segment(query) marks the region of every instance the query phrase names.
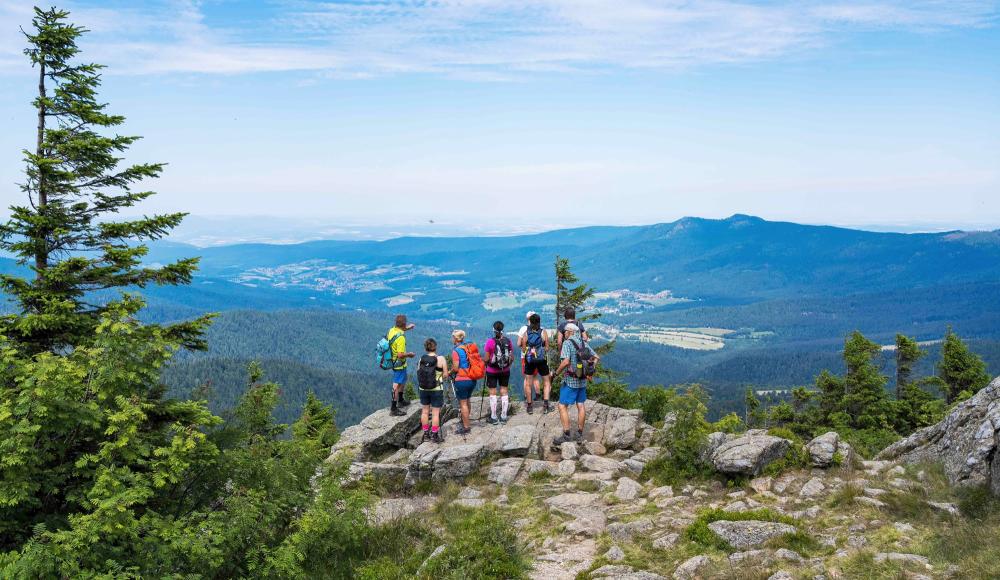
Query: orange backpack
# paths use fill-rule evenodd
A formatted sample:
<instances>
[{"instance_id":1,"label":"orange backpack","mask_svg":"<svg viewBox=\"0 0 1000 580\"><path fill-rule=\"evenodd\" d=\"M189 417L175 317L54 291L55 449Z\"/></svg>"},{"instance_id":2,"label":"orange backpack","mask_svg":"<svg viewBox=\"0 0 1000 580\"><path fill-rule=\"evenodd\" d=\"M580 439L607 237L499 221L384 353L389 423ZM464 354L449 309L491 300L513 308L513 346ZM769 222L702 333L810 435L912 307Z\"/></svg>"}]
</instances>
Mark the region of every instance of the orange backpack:
<instances>
[{"instance_id":1,"label":"orange backpack","mask_svg":"<svg viewBox=\"0 0 1000 580\"><path fill-rule=\"evenodd\" d=\"M478 348L476 344L470 342L457 347L456 350L461 349L465 351L468 366L464 373L470 380L481 380L485 375L485 364L481 356Z\"/></svg>"}]
</instances>

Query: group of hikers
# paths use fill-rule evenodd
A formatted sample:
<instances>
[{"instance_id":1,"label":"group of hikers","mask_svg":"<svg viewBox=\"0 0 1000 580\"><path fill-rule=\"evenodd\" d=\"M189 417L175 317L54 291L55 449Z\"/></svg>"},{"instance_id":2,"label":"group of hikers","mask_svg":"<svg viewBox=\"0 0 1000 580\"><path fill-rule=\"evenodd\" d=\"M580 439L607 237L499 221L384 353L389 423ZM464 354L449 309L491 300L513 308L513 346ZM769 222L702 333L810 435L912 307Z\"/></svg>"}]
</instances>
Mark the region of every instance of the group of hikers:
<instances>
[{"instance_id":1,"label":"group of hikers","mask_svg":"<svg viewBox=\"0 0 1000 580\"><path fill-rule=\"evenodd\" d=\"M479 380L484 380L489 393L490 416L487 422L492 425L507 423L510 404L509 386L512 367L515 361L515 348L501 320L493 323L493 335L484 342L482 355L474 342L467 342L467 332L461 329L452 330L450 356L440 355L438 342L432 337L424 341L424 352L416 366L417 390L422 407L421 418L423 441L443 442L440 430L440 411L444 404L446 385L450 382L459 405L460 421L454 433L463 436L471 433L470 400ZM590 338L583 324L576 320L575 308L563 310L564 321L559 324L553 337L541 325L541 315L531 310L526 315L526 322L517 333L517 345L524 381L523 388L526 413L532 414L540 393L543 414L551 413L550 396L553 375L562 377L558 405L563 433L554 444L583 439L588 384L600 359L589 343ZM390 414L394 416L406 415L401 409L411 404L403 397L408 375L408 360L417 356L406 349L406 333L416 327L401 313L395 317L395 323L376 347L376 358L381 368L392 371L392 390ZM553 374L550 370L546 352L553 346L559 354L559 365ZM572 404L578 408L578 419L575 433L571 430L569 408Z\"/></svg>"}]
</instances>

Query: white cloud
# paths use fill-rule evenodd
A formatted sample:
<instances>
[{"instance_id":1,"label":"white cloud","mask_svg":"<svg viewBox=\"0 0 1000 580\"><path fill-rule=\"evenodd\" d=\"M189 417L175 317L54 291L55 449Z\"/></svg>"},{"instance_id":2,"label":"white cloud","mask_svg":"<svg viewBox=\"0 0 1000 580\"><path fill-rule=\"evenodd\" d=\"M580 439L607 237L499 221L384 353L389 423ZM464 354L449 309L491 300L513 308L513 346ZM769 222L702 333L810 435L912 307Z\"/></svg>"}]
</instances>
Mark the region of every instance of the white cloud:
<instances>
[{"instance_id":1,"label":"white cloud","mask_svg":"<svg viewBox=\"0 0 1000 580\"><path fill-rule=\"evenodd\" d=\"M76 19L91 29L89 56L112 66L111 74L194 73L234 74L273 71L316 71L343 78L415 72L501 81L542 72L626 68L674 68L770 59L827 44L843 33L887 29L921 32L951 28L993 26L999 13L997 0L846 0L835 2L780 0L757 2L734 0L376 0L331 1L287 0L252 20L240 18L238 27L222 18L208 20L203 6L194 0L172 0L115 10L71 5ZM0 0L0 29L13 30L31 20L24 3ZM0 71L21 65L22 38L6 33L0 35Z\"/></svg>"}]
</instances>

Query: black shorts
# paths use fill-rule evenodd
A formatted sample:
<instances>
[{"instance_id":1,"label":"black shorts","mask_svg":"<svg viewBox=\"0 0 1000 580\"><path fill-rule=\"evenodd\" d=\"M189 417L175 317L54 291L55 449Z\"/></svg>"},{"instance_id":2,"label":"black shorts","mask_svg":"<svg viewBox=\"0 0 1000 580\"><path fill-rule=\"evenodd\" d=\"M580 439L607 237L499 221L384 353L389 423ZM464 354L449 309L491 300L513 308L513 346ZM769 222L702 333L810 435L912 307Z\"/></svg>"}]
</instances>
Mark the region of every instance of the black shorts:
<instances>
[{"instance_id":1,"label":"black shorts","mask_svg":"<svg viewBox=\"0 0 1000 580\"><path fill-rule=\"evenodd\" d=\"M421 405L429 405L434 408L442 408L444 399L443 390L428 390L418 389L419 397Z\"/></svg>"},{"instance_id":2,"label":"black shorts","mask_svg":"<svg viewBox=\"0 0 1000 580\"><path fill-rule=\"evenodd\" d=\"M532 376L539 375L546 378L550 373L547 361L543 359L530 362L525 361L523 374L527 377Z\"/></svg>"},{"instance_id":3,"label":"black shorts","mask_svg":"<svg viewBox=\"0 0 1000 580\"><path fill-rule=\"evenodd\" d=\"M508 371L501 373L494 374L488 373L486 375L486 386L490 389L496 389L498 385L505 388L509 386L510 372Z\"/></svg>"}]
</instances>

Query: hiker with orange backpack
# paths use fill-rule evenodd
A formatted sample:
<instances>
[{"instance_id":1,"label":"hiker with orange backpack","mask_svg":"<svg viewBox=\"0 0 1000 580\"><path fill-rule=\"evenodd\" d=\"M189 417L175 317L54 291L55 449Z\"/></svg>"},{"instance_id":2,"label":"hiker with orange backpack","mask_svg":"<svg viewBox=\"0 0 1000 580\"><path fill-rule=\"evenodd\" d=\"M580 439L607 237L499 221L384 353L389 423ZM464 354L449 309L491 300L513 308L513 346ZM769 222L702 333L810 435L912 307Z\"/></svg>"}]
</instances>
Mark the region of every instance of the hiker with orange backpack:
<instances>
[{"instance_id":1,"label":"hiker with orange backpack","mask_svg":"<svg viewBox=\"0 0 1000 580\"><path fill-rule=\"evenodd\" d=\"M510 340L504 333L504 322L496 321L493 325L494 335L485 342L484 349L486 356L486 383L489 390L489 398L491 415L487 422L495 426L498 422L506 425L509 407L509 395L508 391L510 376L510 371L513 360L513 346ZM501 409L499 419L497 415L498 400L497 395L498 386L500 393L500 405Z\"/></svg>"},{"instance_id":2,"label":"hiker with orange backpack","mask_svg":"<svg viewBox=\"0 0 1000 580\"><path fill-rule=\"evenodd\" d=\"M465 343L466 331L457 329L452 332L453 345L451 373L456 394L459 404L461 423L455 430L456 435L466 435L471 432L470 413L471 415L470 399L476 385L476 381L483 378L485 371L485 364L479 353L478 347L473 343Z\"/></svg>"}]
</instances>

